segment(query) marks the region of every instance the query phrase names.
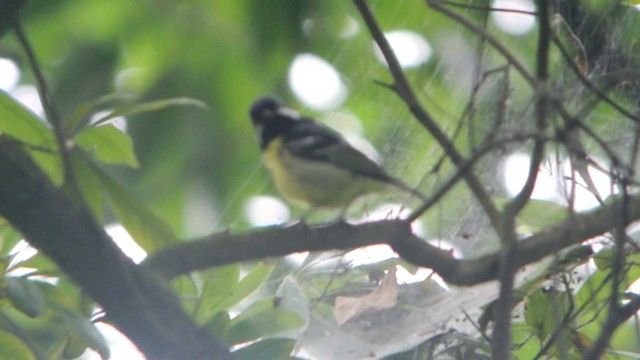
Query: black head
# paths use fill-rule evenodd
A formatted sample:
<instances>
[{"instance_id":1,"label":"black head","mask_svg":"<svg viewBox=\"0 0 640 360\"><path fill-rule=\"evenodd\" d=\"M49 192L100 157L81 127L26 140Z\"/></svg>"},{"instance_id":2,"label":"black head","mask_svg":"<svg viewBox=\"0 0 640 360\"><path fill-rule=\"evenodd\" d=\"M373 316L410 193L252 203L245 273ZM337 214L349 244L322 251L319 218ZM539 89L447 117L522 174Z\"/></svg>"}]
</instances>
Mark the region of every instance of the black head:
<instances>
[{"instance_id":1,"label":"black head","mask_svg":"<svg viewBox=\"0 0 640 360\"><path fill-rule=\"evenodd\" d=\"M254 101L250 111L251 118L262 149L263 149L274 139L278 137L289 133L294 126L299 122L300 117L296 112L282 104L279 100L271 97L261 97Z\"/></svg>"},{"instance_id":2,"label":"black head","mask_svg":"<svg viewBox=\"0 0 640 360\"><path fill-rule=\"evenodd\" d=\"M271 97L265 96L266 97L261 97L254 101L250 111L251 118L254 125L264 124L266 122L279 116L279 111L283 106L281 102L276 99Z\"/></svg>"}]
</instances>

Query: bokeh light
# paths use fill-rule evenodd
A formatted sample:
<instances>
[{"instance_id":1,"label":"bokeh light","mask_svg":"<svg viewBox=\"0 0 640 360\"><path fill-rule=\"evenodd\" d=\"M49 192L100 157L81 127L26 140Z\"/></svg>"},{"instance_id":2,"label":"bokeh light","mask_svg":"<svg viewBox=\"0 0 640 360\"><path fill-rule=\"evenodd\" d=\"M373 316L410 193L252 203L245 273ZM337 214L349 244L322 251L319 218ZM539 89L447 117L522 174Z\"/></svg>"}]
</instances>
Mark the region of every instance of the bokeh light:
<instances>
[{"instance_id":1,"label":"bokeh light","mask_svg":"<svg viewBox=\"0 0 640 360\"><path fill-rule=\"evenodd\" d=\"M247 201L244 208L246 217L250 224L257 227L281 224L290 220L290 211L287 205L279 199L271 196L254 196Z\"/></svg>"},{"instance_id":2,"label":"bokeh light","mask_svg":"<svg viewBox=\"0 0 640 360\"><path fill-rule=\"evenodd\" d=\"M105 226L105 230L119 248L129 257L136 263L139 263L146 258L146 253L133 239L125 228L120 224L112 224Z\"/></svg>"},{"instance_id":3,"label":"bokeh light","mask_svg":"<svg viewBox=\"0 0 640 360\"><path fill-rule=\"evenodd\" d=\"M0 58L0 90L9 92L18 84L20 77L20 71L18 67L15 62L9 59L5 58Z\"/></svg>"},{"instance_id":4,"label":"bokeh light","mask_svg":"<svg viewBox=\"0 0 640 360\"><path fill-rule=\"evenodd\" d=\"M576 211L583 211L599 206L598 200L589 189L581 175L572 170L570 159L562 159L559 163L555 160L544 162L538 174L537 179L531 198L535 199L552 201L563 205L567 205L567 200L572 190L572 182L575 181L573 200L573 206ZM516 195L522 188L529 173L530 156L523 154L513 154L507 158L503 164L503 176L505 186L510 195ZM612 194L610 175L589 166L589 174L599 195L605 199Z\"/></svg>"},{"instance_id":5,"label":"bokeh light","mask_svg":"<svg viewBox=\"0 0 640 360\"><path fill-rule=\"evenodd\" d=\"M114 126L121 131L127 133L127 119L123 116L117 116L99 125L105 125L109 124ZM90 123L92 124L98 121L107 116L113 112L113 110L102 110L93 114L90 119Z\"/></svg>"},{"instance_id":6,"label":"bokeh light","mask_svg":"<svg viewBox=\"0 0 640 360\"><path fill-rule=\"evenodd\" d=\"M507 34L516 35L522 35L530 31L535 24L535 16L522 13L501 11L493 11L491 14L491 18L496 26ZM536 8L532 0L494 0L492 4L493 8L514 10L528 12L535 12Z\"/></svg>"},{"instance_id":7,"label":"bokeh light","mask_svg":"<svg viewBox=\"0 0 640 360\"><path fill-rule=\"evenodd\" d=\"M411 31L402 30L398 30L385 33L385 36L399 62L401 67L406 68L413 68L421 65L429 60L433 51L431 45L421 35ZM374 53L376 57L381 63L386 64L386 61L377 45L374 42Z\"/></svg>"},{"instance_id":8,"label":"bokeh light","mask_svg":"<svg viewBox=\"0 0 640 360\"><path fill-rule=\"evenodd\" d=\"M294 94L301 102L310 107L317 110L327 110L332 109L342 104L346 98L347 93L347 89L338 72L333 66L323 59L313 54L305 53L296 56L293 61L289 69L288 78L289 85Z\"/></svg>"},{"instance_id":9,"label":"bokeh light","mask_svg":"<svg viewBox=\"0 0 640 360\"><path fill-rule=\"evenodd\" d=\"M29 109L39 117L42 119L44 118L44 110L41 102L39 96L38 92L35 86L31 85L22 85L17 87L10 93L16 100Z\"/></svg>"}]
</instances>

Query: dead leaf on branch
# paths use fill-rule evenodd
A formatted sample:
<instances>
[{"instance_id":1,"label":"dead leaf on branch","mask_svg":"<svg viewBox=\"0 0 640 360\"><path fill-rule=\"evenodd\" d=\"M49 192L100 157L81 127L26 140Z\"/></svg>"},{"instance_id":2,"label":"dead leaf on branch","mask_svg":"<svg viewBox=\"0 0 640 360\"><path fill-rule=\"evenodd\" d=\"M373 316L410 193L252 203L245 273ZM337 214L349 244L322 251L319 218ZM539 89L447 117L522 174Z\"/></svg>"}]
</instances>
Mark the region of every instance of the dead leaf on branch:
<instances>
[{"instance_id":1,"label":"dead leaf on branch","mask_svg":"<svg viewBox=\"0 0 640 360\"><path fill-rule=\"evenodd\" d=\"M374 312L394 307L397 302L398 287L396 273L396 268L392 267L388 272L378 288L377 288L370 293L362 296L356 297L338 296L335 301L334 310L334 317L338 325L342 325L352 318L366 312Z\"/></svg>"}]
</instances>

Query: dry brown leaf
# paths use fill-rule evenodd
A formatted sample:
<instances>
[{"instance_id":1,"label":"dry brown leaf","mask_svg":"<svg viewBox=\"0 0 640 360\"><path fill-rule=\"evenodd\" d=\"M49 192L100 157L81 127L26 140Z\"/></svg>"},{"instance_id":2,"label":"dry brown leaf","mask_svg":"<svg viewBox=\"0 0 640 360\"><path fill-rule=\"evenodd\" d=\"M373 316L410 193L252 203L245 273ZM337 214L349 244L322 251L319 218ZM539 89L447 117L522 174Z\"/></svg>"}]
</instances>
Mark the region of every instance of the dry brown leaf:
<instances>
[{"instance_id":1,"label":"dry brown leaf","mask_svg":"<svg viewBox=\"0 0 640 360\"><path fill-rule=\"evenodd\" d=\"M334 308L334 317L338 325L342 325L355 316L368 312L373 312L390 308L396 305L397 301L397 293L398 289L397 285L396 268L392 267L381 283L380 286L368 294L357 297L340 296L336 297Z\"/></svg>"}]
</instances>

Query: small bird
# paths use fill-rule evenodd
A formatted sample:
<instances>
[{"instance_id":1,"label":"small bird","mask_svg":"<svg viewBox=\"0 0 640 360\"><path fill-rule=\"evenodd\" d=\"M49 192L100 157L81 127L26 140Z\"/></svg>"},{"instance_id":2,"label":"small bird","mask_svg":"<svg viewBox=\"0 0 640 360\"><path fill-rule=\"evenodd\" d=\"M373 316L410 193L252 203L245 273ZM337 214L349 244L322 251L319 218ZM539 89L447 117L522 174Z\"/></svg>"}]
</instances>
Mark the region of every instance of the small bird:
<instances>
[{"instance_id":1,"label":"small bird","mask_svg":"<svg viewBox=\"0 0 640 360\"><path fill-rule=\"evenodd\" d=\"M390 185L424 199L423 195L402 182L390 176L377 164L361 152L354 148L337 132L328 127L309 118L302 117L272 97L260 97L251 106L250 115L259 141L263 162L269 171L278 190L288 200L305 204L312 207L339 208L345 209L358 197L370 193L382 191Z\"/></svg>"}]
</instances>

